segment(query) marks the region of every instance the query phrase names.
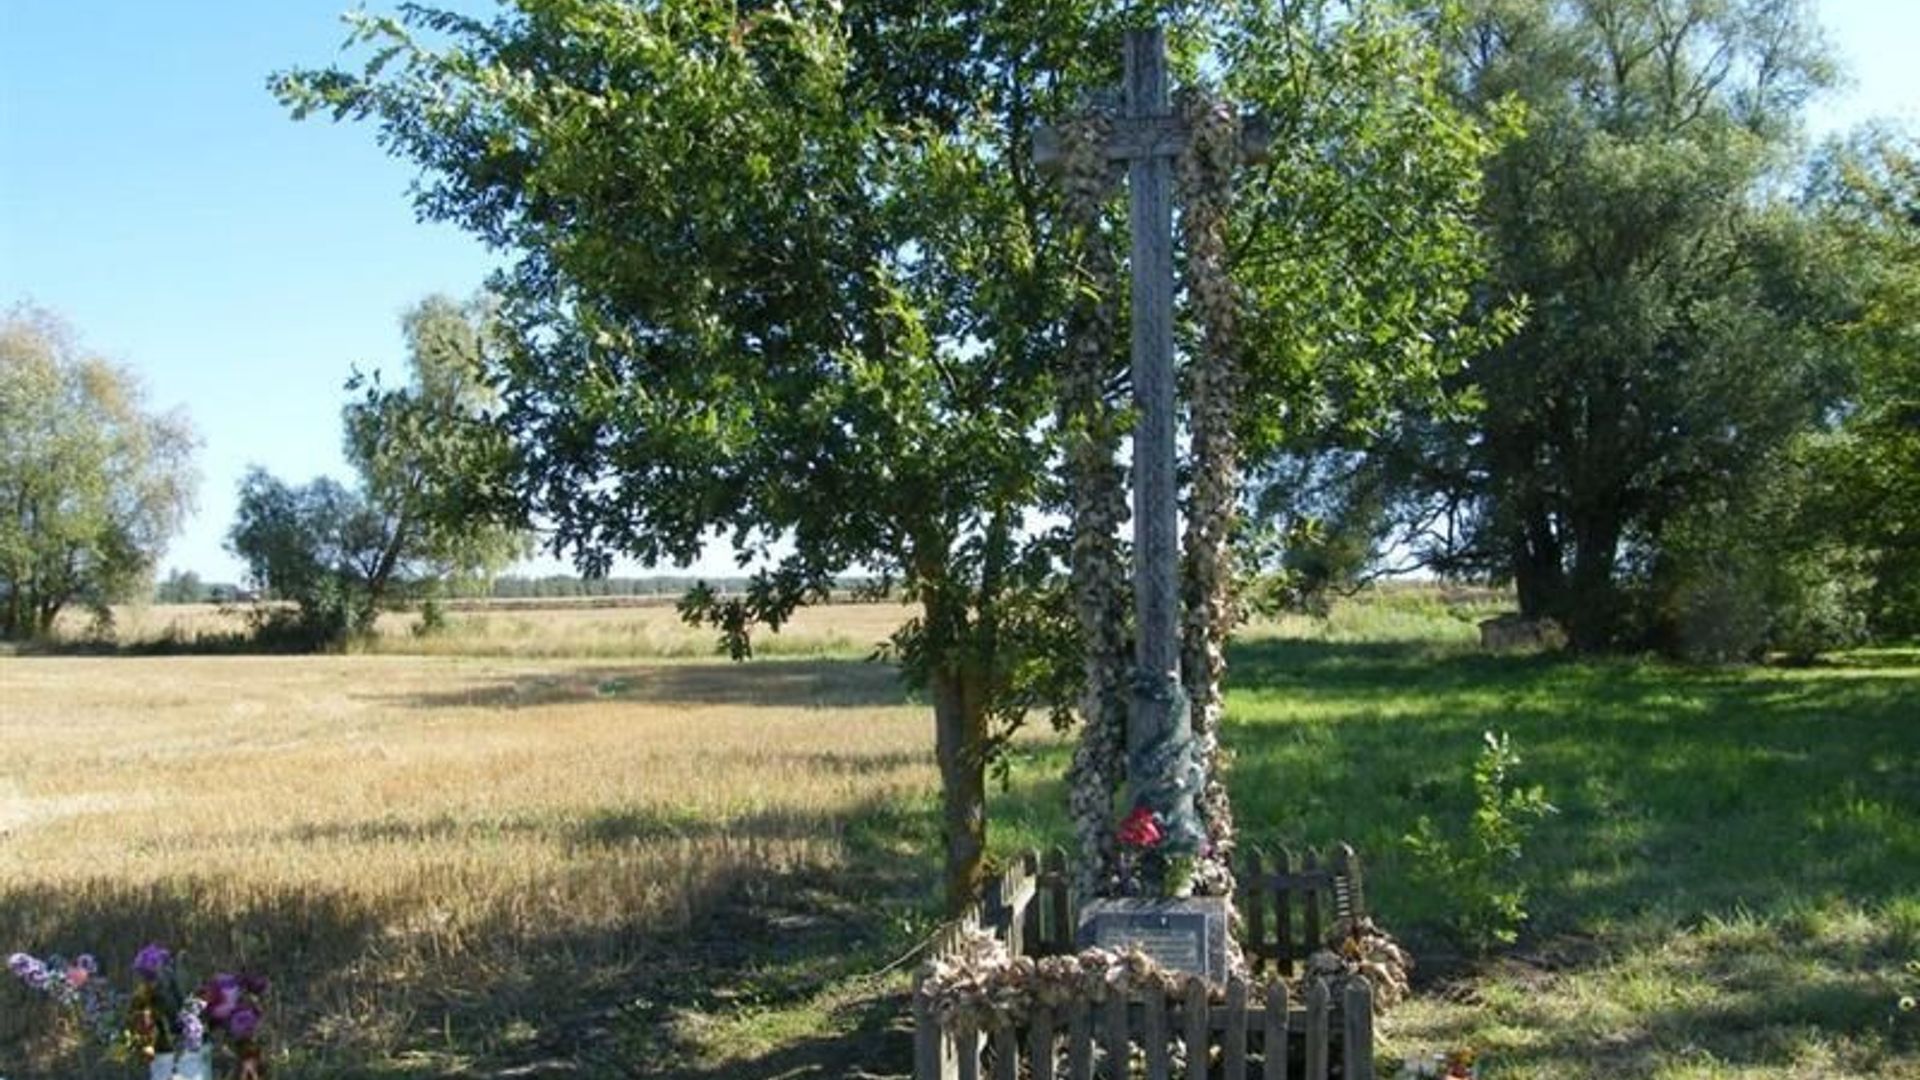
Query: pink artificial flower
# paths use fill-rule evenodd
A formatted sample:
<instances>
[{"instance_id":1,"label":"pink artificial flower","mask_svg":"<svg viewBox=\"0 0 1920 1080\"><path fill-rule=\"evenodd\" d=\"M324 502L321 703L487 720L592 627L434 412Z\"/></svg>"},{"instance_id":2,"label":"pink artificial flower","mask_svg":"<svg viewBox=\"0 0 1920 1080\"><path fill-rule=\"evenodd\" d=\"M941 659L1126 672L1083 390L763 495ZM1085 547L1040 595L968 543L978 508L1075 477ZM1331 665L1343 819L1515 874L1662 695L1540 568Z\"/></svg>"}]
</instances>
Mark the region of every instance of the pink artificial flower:
<instances>
[{"instance_id":1,"label":"pink artificial flower","mask_svg":"<svg viewBox=\"0 0 1920 1080\"><path fill-rule=\"evenodd\" d=\"M1122 845L1138 848L1151 848L1159 844L1164 837L1157 815L1147 807L1143 806L1134 809L1121 824L1116 837Z\"/></svg>"}]
</instances>

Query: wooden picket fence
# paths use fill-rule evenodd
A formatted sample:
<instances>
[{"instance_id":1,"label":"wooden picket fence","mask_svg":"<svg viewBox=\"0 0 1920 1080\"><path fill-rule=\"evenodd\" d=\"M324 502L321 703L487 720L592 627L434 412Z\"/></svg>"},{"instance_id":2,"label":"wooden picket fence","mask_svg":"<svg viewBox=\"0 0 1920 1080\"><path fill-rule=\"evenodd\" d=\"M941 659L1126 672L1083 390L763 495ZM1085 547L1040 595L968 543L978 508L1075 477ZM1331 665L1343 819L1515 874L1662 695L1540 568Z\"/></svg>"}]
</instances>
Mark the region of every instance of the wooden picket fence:
<instances>
[{"instance_id":1,"label":"wooden picket fence","mask_svg":"<svg viewBox=\"0 0 1920 1080\"><path fill-rule=\"evenodd\" d=\"M1100 1002L1076 1000L1057 1010L1042 1008L982 1030L964 1019L945 1025L915 992L915 1080L1095 1080L1211 1080L1374 1080L1371 992L1363 980L1347 980L1337 996L1323 980L1311 980L1300 1000L1292 1000L1280 976L1296 976L1336 919L1365 913L1359 862L1344 844L1325 858L1310 852L1299 860L1283 850L1270 864L1257 853L1247 856L1235 901L1246 926L1242 947L1253 970L1273 977L1263 993L1239 977L1228 982L1224 1001L1211 1001L1196 982L1182 999L1149 990ZM1076 911L1064 852L1054 851L1044 859L1030 852L991 884L984 901L931 945L935 956L955 950L964 934L982 928L1000 937L1013 955L1046 956L1076 952Z\"/></svg>"}]
</instances>

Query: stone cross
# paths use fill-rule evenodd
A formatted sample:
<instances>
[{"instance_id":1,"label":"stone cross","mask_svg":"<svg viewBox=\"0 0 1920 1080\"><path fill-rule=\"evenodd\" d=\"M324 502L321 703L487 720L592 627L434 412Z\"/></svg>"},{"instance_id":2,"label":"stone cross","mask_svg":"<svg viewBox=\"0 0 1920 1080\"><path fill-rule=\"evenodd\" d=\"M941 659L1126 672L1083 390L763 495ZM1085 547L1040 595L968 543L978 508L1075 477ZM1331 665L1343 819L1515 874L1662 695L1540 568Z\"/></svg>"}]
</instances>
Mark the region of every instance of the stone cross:
<instances>
[{"instance_id":1,"label":"stone cross","mask_svg":"<svg viewBox=\"0 0 1920 1080\"><path fill-rule=\"evenodd\" d=\"M1135 604L1137 619L1133 705L1126 736L1135 802L1148 801L1170 818L1177 850L1196 851L1201 840L1192 802L1202 781L1191 753L1191 725L1180 681L1179 538L1176 475L1176 386L1174 370L1173 165L1191 136L1186 124L1172 113L1164 32L1157 27L1127 32L1122 113L1114 122L1104 156L1127 167L1130 208L1131 270L1131 369L1137 416L1132 455ZM1043 128L1035 138L1034 161L1044 167L1060 160L1059 133ZM1267 140L1256 124L1245 125L1245 153L1255 161L1264 156Z\"/></svg>"}]
</instances>

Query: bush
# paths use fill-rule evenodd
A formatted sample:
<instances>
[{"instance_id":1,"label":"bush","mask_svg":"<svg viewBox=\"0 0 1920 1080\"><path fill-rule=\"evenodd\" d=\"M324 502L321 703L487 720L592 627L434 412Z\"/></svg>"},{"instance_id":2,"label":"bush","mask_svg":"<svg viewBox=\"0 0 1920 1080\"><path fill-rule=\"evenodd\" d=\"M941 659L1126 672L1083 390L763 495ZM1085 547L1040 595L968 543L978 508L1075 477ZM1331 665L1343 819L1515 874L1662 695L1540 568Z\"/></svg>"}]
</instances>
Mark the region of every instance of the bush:
<instances>
[{"instance_id":1,"label":"bush","mask_svg":"<svg viewBox=\"0 0 1920 1080\"><path fill-rule=\"evenodd\" d=\"M450 625L444 609L437 599L429 598L421 603L419 621L412 626L411 633L418 638L434 637L445 633Z\"/></svg>"},{"instance_id":2,"label":"bush","mask_svg":"<svg viewBox=\"0 0 1920 1080\"><path fill-rule=\"evenodd\" d=\"M1797 662L1807 662L1826 652L1858 644L1867 638L1867 576L1856 553L1823 537L1796 507L1781 508L1773 502L1789 496L1776 494L1773 501L1762 499L1745 505L1713 504L1682 515L1663 534L1665 549L1652 583L1656 591L1654 641L1668 655L1698 663L1755 662L1776 651Z\"/></svg>"},{"instance_id":3,"label":"bush","mask_svg":"<svg viewBox=\"0 0 1920 1080\"><path fill-rule=\"evenodd\" d=\"M1513 771L1521 762L1504 733L1487 732L1470 774L1475 804L1463 828L1445 833L1425 814L1402 840L1412 855L1416 882L1436 898L1449 926L1464 947L1482 954L1496 945L1512 944L1527 919L1527 890L1519 872L1524 843L1539 819L1556 811L1540 786L1522 787L1514 780Z\"/></svg>"}]
</instances>

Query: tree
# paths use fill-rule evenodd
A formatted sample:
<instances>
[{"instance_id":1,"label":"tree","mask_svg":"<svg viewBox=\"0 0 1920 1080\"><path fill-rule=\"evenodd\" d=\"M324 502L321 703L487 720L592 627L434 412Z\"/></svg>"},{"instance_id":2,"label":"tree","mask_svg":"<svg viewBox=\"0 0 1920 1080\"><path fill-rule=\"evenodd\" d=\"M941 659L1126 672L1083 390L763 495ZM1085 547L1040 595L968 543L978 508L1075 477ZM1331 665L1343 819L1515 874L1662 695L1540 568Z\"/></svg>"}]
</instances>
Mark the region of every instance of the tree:
<instances>
[{"instance_id":1,"label":"tree","mask_svg":"<svg viewBox=\"0 0 1920 1080\"><path fill-rule=\"evenodd\" d=\"M300 611L296 626L283 627L305 644L316 645L371 631L376 614L395 598L465 576L491 576L525 549L519 531L486 523L469 509L488 501L484 478L498 473L502 444L483 418L493 399L481 377L494 332L491 301L483 298L464 305L438 296L425 299L402 319L412 377L406 386L386 387L377 376L355 376L349 386L363 392L343 412L347 454L362 480L357 492L325 477L295 488L257 468L244 477L228 547L247 563L253 583L270 598L295 601Z\"/></svg>"},{"instance_id":2,"label":"tree","mask_svg":"<svg viewBox=\"0 0 1920 1080\"><path fill-rule=\"evenodd\" d=\"M1852 144L1834 148L1820 170L1819 202L1848 241L1849 264L1863 270L1865 301L1848 337L1858 359L1843 416L1837 430L1809 440L1802 453L1815 475L1810 512L1827 534L1856 553L1868 581L1863 607L1870 628L1882 637L1920 636L1920 155L1911 136L1871 133Z\"/></svg>"},{"instance_id":3,"label":"tree","mask_svg":"<svg viewBox=\"0 0 1920 1080\"><path fill-rule=\"evenodd\" d=\"M1079 685L1079 640L1061 591L1069 547L1094 539L1044 527L1044 512L1065 510L1060 440L1085 402L1062 401L1059 355L1080 293L1079 257L1116 241L1111 223L1070 238L1056 188L1034 167L1034 129L1118 82L1121 32L1132 19L1170 19L1183 74L1223 70L1228 91L1282 121L1282 149L1241 202L1232 240L1246 297L1246 444L1257 454L1291 418L1354 414L1437 380L1473 268L1465 216L1485 138L1439 97L1434 60L1394 5L1240 3L1217 5L862 0L844 5L522 0L492 23L423 8L355 19L355 40L375 49L365 69L290 72L274 86L297 116L318 109L379 124L383 143L424 168L418 208L522 256L499 283L516 343L495 371L515 457L498 511L551 524L553 548L598 573L619 553L650 564L692 561L713 529L725 530L745 560L784 552L740 597L694 589L683 610L721 627L735 654L748 652L753 625L776 626L851 568L865 568L921 609L894 642L903 670L931 696L944 795L949 903L967 903L983 880L986 766L1031 708L1063 716ZM1125 391L1124 364L1114 357L1088 390L1113 409ZM1306 400L1328 386L1349 387L1354 408L1322 409Z\"/></svg>"},{"instance_id":4,"label":"tree","mask_svg":"<svg viewBox=\"0 0 1920 1080\"><path fill-rule=\"evenodd\" d=\"M175 569L156 587L154 599L159 604L195 604L207 602L212 590L195 572Z\"/></svg>"},{"instance_id":5,"label":"tree","mask_svg":"<svg viewBox=\"0 0 1920 1080\"><path fill-rule=\"evenodd\" d=\"M46 634L63 608L78 602L104 614L108 605L144 593L156 561L190 509L196 478L190 461L196 438L184 412L147 412L142 386L130 371L83 350L70 328L48 312L21 306L0 320L0 638L27 638Z\"/></svg>"},{"instance_id":6,"label":"tree","mask_svg":"<svg viewBox=\"0 0 1920 1080\"><path fill-rule=\"evenodd\" d=\"M483 294L463 305L443 296L429 296L403 317L403 332L408 344L409 384L384 388L377 374L348 384L365 390L362 398L346 407L344 420L347 456L360 476L366 505L380 516L380 547L362 577L375 605L398 574L416 581L492 576L527 550L523 532L488 524L478 511L501 497L490 485L503 473L508 448L487 418L498 402L486 380L489 356L501 349L495 299Z\"/></svg>"},{"instance_id":7,"label":"tree","mask_svg":"<svg viewBox=\"0 0 1920 1080\"><path fill-rule=\"evenodd\" d=\"M1523 330L1470 363L1460 393L1483 404L1470 418L1410 417L1391 446L1372 456L1370 482L1390 490L1430 563L1446 571L1511 579L1524 614L1559 619L1578 649L1661 641L1662 588L1685 579L1667 549L1668 529L1694 510L1744 505L1778 453L1835 405L1846 381L1836 342L1854 303L1839 247L1790 198L1799 107L1831 75L1816 32L1798 0L1481 0L1449 47L1462 99L1475 109L1522 105L1527 135L1506 145L1488 167L1484 212L1495 250L1492 289L1529 297L1530 316Z\"/></svg>"}]
</instances>

